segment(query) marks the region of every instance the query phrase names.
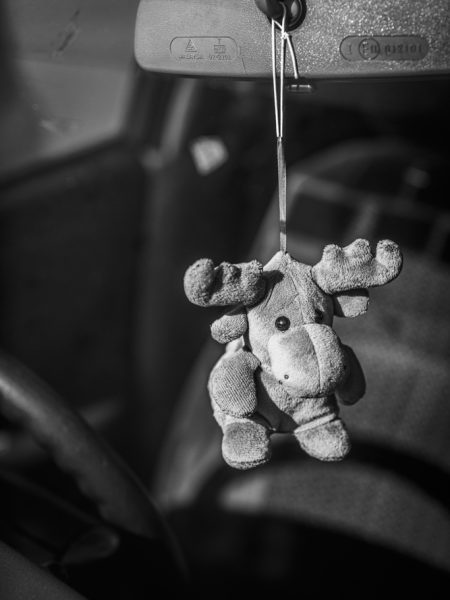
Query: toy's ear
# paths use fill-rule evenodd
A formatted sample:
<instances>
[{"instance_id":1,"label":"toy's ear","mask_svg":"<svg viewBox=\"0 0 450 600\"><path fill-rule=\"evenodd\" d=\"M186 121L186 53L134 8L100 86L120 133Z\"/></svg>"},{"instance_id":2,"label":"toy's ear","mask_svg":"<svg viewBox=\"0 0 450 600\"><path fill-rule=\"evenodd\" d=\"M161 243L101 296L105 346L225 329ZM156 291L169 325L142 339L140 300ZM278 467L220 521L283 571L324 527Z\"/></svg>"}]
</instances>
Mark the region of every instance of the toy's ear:
<instances>
[{"instance_id":1,"label":"toy's ear","mask_svg":"<svg viewBox=\"0 0 450 600\"><path fill-rule=\"evenodd\" d=\"M262 264L255 260L247 263L233 264L224 262L216 267L211 259L200 259L185 271L184 286L186 295L191 302L201 307L218 306L227 306L241 304L247 306L255 303L263 297L266 287Z\"/></svg>"},{"instance_id":2,"label":"toy's ear","mask_svg":"<svg viewBox=\"0 0 450 600\"><path fill-rule=\"evenodd\" d=\"M367 289L360 288L334 294L332 297L335 315L341 317L356 317L363 314L368 311L369 297L369 293Z\"/></svg>"},{"instance_id":3,"label":"toy's ear","mask_svg":"<svg viewBox=\"0 0 450 600\"><path fill-rule=\"evenodd\" d=\"M227 313L217 320L211 325L211 334L214 340L220 343L225 344L237 339L241 337L248 330L248 323L246 310L242 307L239 307Z\"/></svg>"}]
</instances>

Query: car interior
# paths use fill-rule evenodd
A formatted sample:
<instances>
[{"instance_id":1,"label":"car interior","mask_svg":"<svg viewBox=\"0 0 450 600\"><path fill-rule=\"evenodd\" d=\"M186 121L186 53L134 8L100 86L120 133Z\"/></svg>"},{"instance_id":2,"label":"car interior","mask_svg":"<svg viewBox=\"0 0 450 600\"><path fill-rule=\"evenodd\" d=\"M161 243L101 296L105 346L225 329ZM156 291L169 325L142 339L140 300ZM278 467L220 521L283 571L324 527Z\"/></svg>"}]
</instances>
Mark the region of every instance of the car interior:
<instances>
[{"instance_id":1,"label":"car interior","mask_svg":"<svg viewBox=\"0 0 450 600\"><path fill-rule=\"evenodd\" d=\"M164 0L6 0L0 12L0 600L138 600L182 593L214 598L296 595L306 598L378 598L394 594L446 599L450 592L450 302L450 217L447 186L450 163L450 0ZM250 470L234 470L221 457L222 434L211 409L207 378L225 349L211 338L210 325L224 309L196 307L187 300L182 281L188 267L202 257L238 264L256 259L265 265L279 249L278 184L271 33L286 41L284 108L288 248L291 255L310 266L317 263L328 243L344 247L358 239L396 241L403 252L403 273L388 286L370 291L370 311L357 319L335 319L338 335L355 350L366 374L367 392L359 404L340 409L353 443L350 455L340 462L321 462L301 451L292 436L274 434L271 462ZM284 18L288 26L283 38L277 31Z\"/></svg>"}]
</instances>

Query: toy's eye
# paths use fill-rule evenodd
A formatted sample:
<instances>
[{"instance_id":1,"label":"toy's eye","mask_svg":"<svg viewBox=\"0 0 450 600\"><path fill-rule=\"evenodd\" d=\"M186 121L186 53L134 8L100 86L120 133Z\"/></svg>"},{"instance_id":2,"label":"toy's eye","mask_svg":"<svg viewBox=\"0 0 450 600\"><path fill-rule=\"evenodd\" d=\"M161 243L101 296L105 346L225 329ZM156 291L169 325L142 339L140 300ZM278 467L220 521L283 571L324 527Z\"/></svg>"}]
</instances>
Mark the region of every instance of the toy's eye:
<instances>
[{"instance_id":1,"label":"toy's eye","mask_svg":"<svg viewBox=\"0 0 450 600\"><path fill-rule=\"evenodd\" d=\"M276 319L275 323L275 327L279 330L281 331L285 331L289 329L290 325L290 321L287 317L283 316L281 316Z\"/></svg>"},{"instance_id":2,"label":"toy's eye","mask_svg":"<svg viewBox=\"0 0 450 600\"><path fill-rule=\"evenodd\" d=\"M319 323L323 321L324 319L324 312L319 309L315 309L315 321Z\"/></svg>"}]
</instances>

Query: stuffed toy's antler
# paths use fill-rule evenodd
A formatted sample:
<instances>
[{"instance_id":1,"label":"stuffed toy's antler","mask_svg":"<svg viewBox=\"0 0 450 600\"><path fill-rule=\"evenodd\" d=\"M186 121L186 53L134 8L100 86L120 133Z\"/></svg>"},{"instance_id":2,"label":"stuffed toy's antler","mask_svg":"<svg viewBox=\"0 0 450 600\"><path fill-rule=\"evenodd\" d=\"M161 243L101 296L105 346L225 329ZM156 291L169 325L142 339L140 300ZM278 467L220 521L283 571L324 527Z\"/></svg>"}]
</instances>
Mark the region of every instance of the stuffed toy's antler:
<instances>
[{"instance_id":1,"label":"stuffed toy's antler","mask_svg":"<svg viewBox=\"0 0 450 600\"><path fill-rule=\"evenodd\" d=\"M223 262L215 268L212 259L200 259L187 270L184 279L184 287L186 295L191 302L201 307L218 306L227 306L239 304L247 306L257 302L265 294L265 280L263 276L263 267L261 263L255 260L250 262L235 265L227 262Z\"/></svg>"},{"instance_id":2,"label":"stuffed toy's antler","mask_svg":"<svg viewBox=\"0 0 450 600\"><path fill-rule=\"evenodd\" d=\"M334 245L325 246L321 261L312 268L312 277L319 287L327 294L334 294L351 289L372 287L384 285L397 277L401 271L402 263L402 256L398 245L388 239L378 242L375 256L373 255L369 242L363 239L358 239L348 246L344 248Z\"/></svg>"}]
</instances>

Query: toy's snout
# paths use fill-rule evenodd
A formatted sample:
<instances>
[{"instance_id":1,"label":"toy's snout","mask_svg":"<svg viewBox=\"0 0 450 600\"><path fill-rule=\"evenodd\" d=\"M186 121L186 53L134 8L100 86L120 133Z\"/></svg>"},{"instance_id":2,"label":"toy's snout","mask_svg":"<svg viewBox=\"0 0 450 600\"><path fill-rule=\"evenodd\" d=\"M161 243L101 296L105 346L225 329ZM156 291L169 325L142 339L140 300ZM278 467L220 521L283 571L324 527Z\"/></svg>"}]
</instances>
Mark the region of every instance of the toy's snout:
<instances>
[{"instance_id":1,"label":"toy's snout","mask_svg":"<svg viewBox=\"0 0 450 600\"><path fill-rule=\"evenodd\" d=\"M269 339L268 348L272 371L277 380L292 393L304 397L314 397L331 394L346 376L345 356L338 337L330 326L321 324L307 324L292 328L285 332L276 333Z\"/></svg>"}]
</instances>

